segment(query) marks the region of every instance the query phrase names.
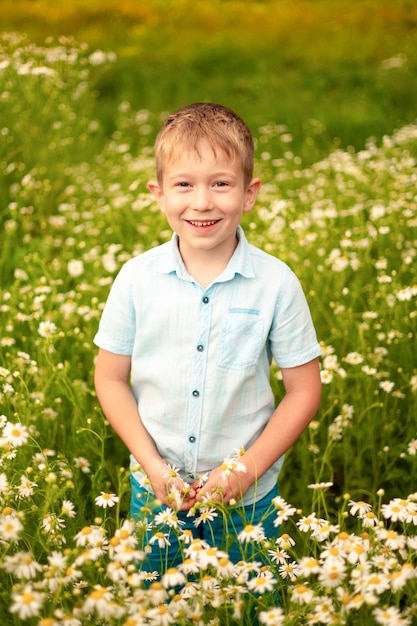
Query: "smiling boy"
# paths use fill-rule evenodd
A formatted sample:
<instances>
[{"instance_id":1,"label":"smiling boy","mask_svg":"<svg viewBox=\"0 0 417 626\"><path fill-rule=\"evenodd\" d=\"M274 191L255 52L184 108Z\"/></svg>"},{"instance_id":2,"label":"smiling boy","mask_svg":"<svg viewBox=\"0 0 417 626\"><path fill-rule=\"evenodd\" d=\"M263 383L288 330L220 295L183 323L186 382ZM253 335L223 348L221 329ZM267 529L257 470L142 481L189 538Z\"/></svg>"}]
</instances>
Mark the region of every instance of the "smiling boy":
<instances>
[{"instance_id":1,"label":"smiling boy","mask_svg":"<svg viewBox=\"0 0 417 626\"><path fill-rule=\"evenodd\" d=\"M186 512L209 496L226 504L237 501L237 508L231 510L237 533L247 511L254 525L262 520L268 536L278 530L263 517L277 491L277 480L285 451L295 442L319 409L321 387L318 358L321 353L306 300L296 277L286 264L249 244L240 225L242 215L252 210L262 181L253 177L254 146L252 135L243 120L227 107L213 103L196 103L183 108L167 118L155 142L157 180L147 184L174 233L171 241L126 262L113 284L94 342L99 346L95 375L96 392L106 417L131 452L132 486L131 515L140 519L142 494L147 488L164 506L172 506L171 487L182 495L178 515L195 530ZM276 407L270 383L270 368L272 356L281 368L285 394ZM225 473L222 463L240 449L239 472ZM230 538L223 537L222 520L217 520L216 538L231 551ZM150 486L144 486L137 465L145 472ZM203 473L209 476L202 486L198 479ZM180 471L169 479L172 466Z\"/></svg>"}]
</instances>

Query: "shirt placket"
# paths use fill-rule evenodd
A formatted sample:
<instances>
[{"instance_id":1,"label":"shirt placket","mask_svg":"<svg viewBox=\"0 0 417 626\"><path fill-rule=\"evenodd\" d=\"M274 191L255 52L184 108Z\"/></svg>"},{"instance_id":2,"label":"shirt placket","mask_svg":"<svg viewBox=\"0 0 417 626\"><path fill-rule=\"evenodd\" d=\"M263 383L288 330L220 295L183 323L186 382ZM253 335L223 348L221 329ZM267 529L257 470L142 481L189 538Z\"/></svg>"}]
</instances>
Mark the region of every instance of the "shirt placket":
<instances>
[{"instance_id":1,"label":"shirt placket","mask_svg":"<svg viewBox=\"0 0 417 626\"><path fill-rule=\"evenodd\" d=\"M186 473L193 479L197 472L203 411L204 393L207 369L207 359L209 339L211 316L215 286L213 286L201 294L198 313L196 333L191 362L191 368L188 405L186 423L185 438L185 452L184 456Z\"/></svg>"}]
</instances>

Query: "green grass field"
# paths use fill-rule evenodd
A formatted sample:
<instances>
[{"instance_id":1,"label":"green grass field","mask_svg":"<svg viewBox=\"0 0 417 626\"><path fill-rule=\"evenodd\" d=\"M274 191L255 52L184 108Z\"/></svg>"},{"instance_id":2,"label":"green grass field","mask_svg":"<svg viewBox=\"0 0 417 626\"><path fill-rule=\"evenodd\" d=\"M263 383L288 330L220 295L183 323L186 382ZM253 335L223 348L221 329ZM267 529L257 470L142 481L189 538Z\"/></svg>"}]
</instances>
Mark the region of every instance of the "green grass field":
<instances>
[{"instance_id":1,"label":"green grass field","mask_svg":"<svg viewBox=\"0 0 417 626\"><path fill-rule=\"evenodd\" d=\"M133 0L111 1L53 0L1 0L0 30L27 32L31 40L41 44L49 36L73 36L95 48L117 52L118 61L98 77L99 113L109 131L114 125L114 108L124 98L136 109L147 109L155 113L172 110L192 101L217 100L238 110L256 132L258 127L270 122L286 125L293 136L296 151L311 162L326 154L333 147L360 149L369 136L379 137L415 120L415 103L417 99L417 5L409 0L277 0L250 1L215 0L211 2L153 0L147 3Z\"/></svg>"},{"instance_id":2,"label":"green grass field","mask_svg":"<svg viewBox=\"0 0 417 626\"><path fill-rule=\"evenodd\" d=\"M250 624L256 612L261 624L415 625L417 618L417 501L416 226L417 200L416 53L413 46L416 9L413 2L232 2L68 3L19 0L0 4L0 55L0 606L3 624L32 626ZM290 264L303 284L322 346L323 402L316 419L289 452L280 478L282 499L272 503L283 530L277 545L248 527L242 540L242 564L236 565L207 547L184 568L145 585L142 567L142 527L128 521L128 454L103 418L93 388L94 347L92 341L111 282L125 260L170 238L168 226L147 192L146 183L153 174L152 143L163 112L196 99L218 99L235 108L249 121L257 141L256 168L264 183L256 208L243 222L250 241ZM181 532L172 513L167 524L149 513L149 522L155 537ZM249 566L246 558L251 547L268 565ZM283 393L279 370L273 369L272 379L277 398ZM274 588L279 592L280 608L275 607Z\"/></svg>"}]
</instances>

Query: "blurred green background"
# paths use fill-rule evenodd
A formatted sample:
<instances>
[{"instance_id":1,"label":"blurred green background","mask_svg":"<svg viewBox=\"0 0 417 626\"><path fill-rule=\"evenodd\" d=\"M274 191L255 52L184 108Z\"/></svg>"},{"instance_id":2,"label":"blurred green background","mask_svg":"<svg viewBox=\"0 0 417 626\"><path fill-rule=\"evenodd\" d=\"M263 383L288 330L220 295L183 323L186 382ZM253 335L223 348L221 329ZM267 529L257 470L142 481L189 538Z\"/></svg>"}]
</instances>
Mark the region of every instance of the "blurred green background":
<instances>
[{"instance_id":1,"label":"blurred green background","mask_svg":"<svg viewBox=\"0 0 417 626\"><path fill-rule=\"evenodd\" d=\"M155 113L172 110L192 101L217 100L234 108L244 117L256 134L257 128L270 122L286 125L293 138L292 150L309 162L319 159L336 147L361 149L368 137L380 137L407 123L414 122L417 115L417 2L412 0L211 0L206 2L181 0L0 0L0 30L25 32L34 43L43 44L48 37L72 36L78 41L87 42L92 49L113 50L117 55L117 62L105 72L97 73L97 113L107 131L111 132L117 103L127 99L135 109L148 109Z\"/></svg>"}]
</instances>

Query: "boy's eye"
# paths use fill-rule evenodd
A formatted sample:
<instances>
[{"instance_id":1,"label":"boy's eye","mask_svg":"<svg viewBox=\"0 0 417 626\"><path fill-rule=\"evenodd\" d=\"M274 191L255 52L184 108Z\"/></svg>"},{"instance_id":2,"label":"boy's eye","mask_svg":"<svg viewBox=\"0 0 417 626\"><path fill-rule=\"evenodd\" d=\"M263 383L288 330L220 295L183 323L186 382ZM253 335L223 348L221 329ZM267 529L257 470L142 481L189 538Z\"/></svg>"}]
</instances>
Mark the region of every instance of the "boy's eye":
<instances>
[{"instance_id":1,"label":"boy's eye","mask_svg":"<svg viewBox=\"0 0 417 626\"><path fill-rule=\"evenodd\" d=\"M184 181L181 181L177 183L176 186L181 187L188 187L189 185L190 184Z\"/></svg>"},{"instance_id":2,"label":"boy's eye","mask_svg":"<svg viewBox=\"0 0 417 626\"><path fill-rule=\"evenodd\" d=\"M227 186L227 183L223 181L216 181L216 182L214 186L218 187L222 187Z\"/></svg>"}]
</instances>

